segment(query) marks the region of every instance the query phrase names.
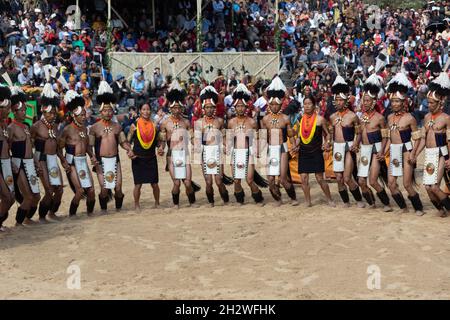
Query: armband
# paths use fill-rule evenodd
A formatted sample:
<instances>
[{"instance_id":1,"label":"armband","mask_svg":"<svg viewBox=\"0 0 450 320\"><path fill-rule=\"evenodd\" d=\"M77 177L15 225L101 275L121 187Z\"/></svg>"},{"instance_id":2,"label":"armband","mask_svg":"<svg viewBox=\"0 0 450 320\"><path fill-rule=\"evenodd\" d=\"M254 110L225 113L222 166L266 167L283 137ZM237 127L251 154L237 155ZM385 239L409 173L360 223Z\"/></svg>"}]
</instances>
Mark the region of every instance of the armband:
<instances>
[{"instance_id":1,"label":"armband","mask_svg":"<svg viewBox=\"0 0 450 320\"><path fill-rule=\"evenodd\" d=\"M385 129L381 129L381 132L382 138L390 138L390 130L386 128Z\"/></svg>"},{"instance_id":2,"label":"armband","mask_svg":"<svg viewBox=\"0 0 450 320\"><path fill-rule=\"evenodd\" d=\"M164 131L160 131L159 133L159 137L158 137L160 141L165 142L166 142L166 135L167 137L166 132L164 129Z\"/></svg>"},{"instance_id":3,"label":"armband","mask_svg":"<svg viewBox=\"0 0 450 320\"><path fill-rule=\"evenodd\" d=\"M119 134L119 144L123 144L121 143L127 142L127 140L124 132L122 130Z\"/></svg>"},{"instance_id":4,"label":"armband","mask_svg":"<svg viewBox=\"0 0 450 320\"><path fill-rule=\"evenodd\" d=\"M446 130L447 141L450 141L450 128Z\"/></svg>"},{"instance_id":5,"label":"armband","mask_svg":"<svg viewBox=\"0 0 450 320\"><path fill-rule=\"evenodd\" d=\"M92 146L96 145L95 144L95 136L91 135L89 135L89 144Z\"/></svg>"},{"instance_id":6,"label":"armband","mask_svg":"<svg viewBox=\"0 0 450 320\"><path fill-rule=\"evenodd\" d=\"M295 136L295 133L293 129L291 128L292 129L288 129L287 131L287 135L290 139L291 138Z\"/></svg>"},{"instance_id":7,"label":"armband","mask_svg":"<svg viewBox=\"0 0 450 320\"><path fill-rule=\"evenodd\" d=\"M418 129L420 130L417 130L413 132L412 132L411 136L412 140L420 140L422 137L422 132L423 134L422 130Z\"/></svg>"}]
</instances>

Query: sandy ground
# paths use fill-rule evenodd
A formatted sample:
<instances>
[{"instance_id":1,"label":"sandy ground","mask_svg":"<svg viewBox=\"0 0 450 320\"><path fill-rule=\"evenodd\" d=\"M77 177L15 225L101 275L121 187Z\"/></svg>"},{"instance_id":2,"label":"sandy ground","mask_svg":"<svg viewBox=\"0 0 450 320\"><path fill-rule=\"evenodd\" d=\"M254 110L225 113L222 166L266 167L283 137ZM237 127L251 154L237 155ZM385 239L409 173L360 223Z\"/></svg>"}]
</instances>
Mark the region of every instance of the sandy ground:
<instances>
[{"instance_id":1,"label":"sandy ground","mask_svg":"<svg viewBox=\"0 0 450 320\"><path fill-rule=\"evenodd\" d=\"M124 159L125 184L124 191L126 195L123 212L88 218L85 214L85 205L80 206L81 218L48 225L38 225L0 235L0 299L112 299L116 298L151 299L396 299L450 299L450 218L437 218L424 190L421 192L427 214L417 218L414 213L385 213L380 210L357 209L354 203L351 208L342 209L335 184L330 185L338 207L330 208L326 205L319 187L313 182L313 208L306 208L302 202L304 196L298 186L297 191L301 204L298 208L286 204L278 208L273 206L268 190L263 190L267 203L263 208L254 205L247 188L246 206L238 207L233 203L223 207L219 202L213 210L207 204L203 189L197 195L200 208L188 208L185 194L181 198L182 207L179 211L171 210L170 179L160 162L160 184L162 192L162 209L144 209L140 214L133 211L131 164ZM380 288L370 290L367 283L373 284L367 269L380 271ZM151 189L148 185L142 195L142 208L149 208L153 204ZM67 283L72 283L74 266L80 270L80 289L69 289ZM70 188L66 187L61 212L66 216L72 193ZM14 205L6 225L12 226L16 209ZM198 166L195 170L195 180L204 185Z\"/></svg>"}]
</instances>

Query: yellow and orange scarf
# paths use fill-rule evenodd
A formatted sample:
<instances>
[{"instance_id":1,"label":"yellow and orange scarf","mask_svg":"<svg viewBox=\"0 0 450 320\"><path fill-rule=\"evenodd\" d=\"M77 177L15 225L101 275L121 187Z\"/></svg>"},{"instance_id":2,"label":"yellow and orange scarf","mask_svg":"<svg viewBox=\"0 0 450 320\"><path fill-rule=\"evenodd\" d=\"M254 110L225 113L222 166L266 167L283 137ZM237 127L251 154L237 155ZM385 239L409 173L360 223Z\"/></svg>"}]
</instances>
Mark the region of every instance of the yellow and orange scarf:
<instances>
[{"instance_id":1,"label":"yellow and orange scarf","mask_svg":"<svg viewBox=\"0 0 450 320\"><path fill-rule=\"evenodd\" d=\"M300 137L304 145L305 144L309 144L312 140L314 136L316 128L317 117L317 113L315 113L311 116L307 116L309 115L304 114L300 122Z\"/></svg>"},{"instance_id":2,"label":"yellow and orange scarf","mask_svg":"<svg viewBox=\"0 0 450 320\"><path fill-rule=\"evenodd\" d=\"M139 118L137 121L137 127L136 134L137 132L137 137L143 149L147 150L151 147L153 143L156 136L156 128L152 121Z\"/></svg>"}]
</instances>

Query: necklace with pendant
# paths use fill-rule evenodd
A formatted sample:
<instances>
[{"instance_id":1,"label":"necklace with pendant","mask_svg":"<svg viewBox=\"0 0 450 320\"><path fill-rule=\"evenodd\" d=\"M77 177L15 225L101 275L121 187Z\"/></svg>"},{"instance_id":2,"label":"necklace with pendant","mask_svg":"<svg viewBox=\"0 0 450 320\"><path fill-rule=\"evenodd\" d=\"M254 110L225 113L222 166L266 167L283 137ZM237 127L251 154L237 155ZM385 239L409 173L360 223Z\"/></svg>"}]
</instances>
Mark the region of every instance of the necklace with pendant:
<instances>
[{"instance_id":1,"label":"necklace with pendant","mask_svg":"<svg viewBox=\"0 0 450 320\"><path fill-rule=\"evenodd\" d=\"M85 139L87 137L84 131L83 130L82 126L74 120L74 122L72 122L72 126L77 129L78 133L80 137L80 138Z\"/></svg>"},{"instance_id":2,"label":"necklace with pendant","mask_svg":"<svg viewBox=\"0 0 450 320\"><path fill-rule=\"evenodd\" d=\"M439 112L435 114L431 114L431 118L428 122L428 126L429 128L433 128L433 127L436 122L436 118L440 116L442 113L442 111Z\"/></svg>"},{"instance_id":3,"label":"necklace with pendant","mask_svg":"<svg viewBox=\"0 0 450 320\"><path fill-rule=\"evenodd\" d=\"M179 129L180 127L178 119L174 118L176 117L170 116L170 118L173 123L173 130L175 131Z\"/></svg>"},{"instance_id":4,"label":"necklace with pendant","mask_svg":"<svg viewBox=\"0 0 450 320\"><path fill-rule=\"evenodd\" d=\"M5 120L4 123L5 125L6 123L6 126L2 126L2 131L3 135L5 138L9 138L9 135L7 129L7 124Z\"/></svg>"},{"instance_id":5,"label":"necklace with pendant","mask_svg":"<svg viewBox=\"0 0 450 320\"><path fill-rule=\"evenodd\" d=\"M348 111L348 109L345 109L343 112L339 111L338 112L338 116L335 121L336 124L341 124L343 122L343 118Z\"/></svg>"},{"instance_id":6,"label":"necklace with pendant","mask_svg":"<svg viewBox=\"0 0 450 320\"><path fill-rule=\"evenodd\" d=\"M279 123L279 120L280 112L278 113L272 113L271 125L277 127Z\"/></svg>"},{"instance_id":7,"label":"necklace with pendant","mask_svg":"<svg viewBox=\"0 0 450 320\"><path fill-rule=\"evenodd\" d=\"M105 132L107 134L111 133L113 129L112 128L110 125L111 123L110 121L102 120L103 123L105 127L103 130L103 132Z\"/></svg>"},{"instance_id":8,"label":"necklace with pendant","mask_svg":"<svg viewBox=\"0 0 450 320\"><path fill-rule=\"evenodd\" d=\"M391 131L398 130L399 126L399 122L402 117L405 114L402 112L400 113L395 113L394 116L392 126L391 124L390 129Z\"/></svg>"},{"instance_id":9,"label":"necklace with pendant","mask_svg":"<svg viewBox=\"0 0 450 320\"><path fill-rule=\"evenodd\" d=\"M14 122L15 124L23 129L25 134L28 135L30 135L30 133L27 125L16 120L13 120L13 124Z\"/></svg>"},{"instance_id":10,"label":"necklace with pendant","mask_svg":"<svg viewBox=\"0 0 450 320\"><path fill-rule=\"evenodd\" d=\"M236 131L241 132L245 130L246 129L245 122L246 121L245 116L243 122L239 124L239 121L236 122L238 122L238 126L236 127ZM240 117L237 117L237 121L239 118Z\"/></svg>"},{"instance_id":11,"label":"necklace with pendant","mask_svg":"<svg viewBox=\"0 0 450 320\"><path fill-rule=\"evenodd\" d=\"M209 131L213 129L214 127L214 122L215 118L213 117L209 117L205 116L206 126L203 128L205 128Z\"/></svg>"},{"instance_id":12,"label":"necklace with pendant","mask_svg":"<svg viewBox=\"0 0 450 320\"><path fill-rule=\"evenodd\" d=\"M48 131L49 138L56 139L56 135L54 131L53 124L51 124L44 118L41 119L41 120L44 124L47 127Z\"/></svg>"},{"instance_id":13,"label":"necklace with pendant","mask_svg":"<svg viewBox=\"0 0 450 320\"><path fill-rule=\"evenodd\" d=\"M364 113L361 119L361 120L364 124L368 124L369 123L371 118L373 117L376 112L377 111L373 111L370 115L369 113Z\"/></svg>"}]
</instances>

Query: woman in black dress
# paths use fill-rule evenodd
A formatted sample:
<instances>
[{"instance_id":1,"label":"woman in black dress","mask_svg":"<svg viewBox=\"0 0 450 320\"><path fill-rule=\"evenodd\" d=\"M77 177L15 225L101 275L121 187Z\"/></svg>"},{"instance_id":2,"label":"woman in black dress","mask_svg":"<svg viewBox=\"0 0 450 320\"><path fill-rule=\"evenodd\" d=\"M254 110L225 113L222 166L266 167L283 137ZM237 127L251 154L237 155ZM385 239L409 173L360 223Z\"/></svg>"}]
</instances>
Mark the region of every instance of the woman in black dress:
<instances>
[{"instance_id":1,"label":"woman in black dress","mask_svg":"<svg viewBox=\"0 0 450 320\"><path fill-rule=\"evenodd\" d=\"M135 187L133 192L136 210L140 210L140 206L139 202L141 193L142 184L146 184L150 183L152 187L155 203L153 208L157 208L159 205L160 190L158 184L159 180L157 159L155 149L159 146L158 131L155 123L150 118L151 113L149 104L144 104L140 106L140 116L136 122L137 123L131 125L128 137L128 139L133 146L133 151L135 156L132 160L132 169Z\"/></svg>"},{"instance_id":2,"label":"woman in black dress","mask_svg":"<svg viewBox=\"0 0 450 320\"><path fill-rule=\"evenodd\" d=\"M301 177L301 182L307 206L311 207L311 201L309 181L309 174L314 172L317 181L323 191L330 207L335 205L331 197L329 186L324 178L324 163L323 150L329 150L330 146L330 134L327 127L325 119L317 113L315 100L312 96L304 97L303 105L304 113L300 120L298 140L296 144L299 152L298 161L298 171ZM326 140L326 144L322 144L324 136Z\"/></svg>"}]
</instances>

